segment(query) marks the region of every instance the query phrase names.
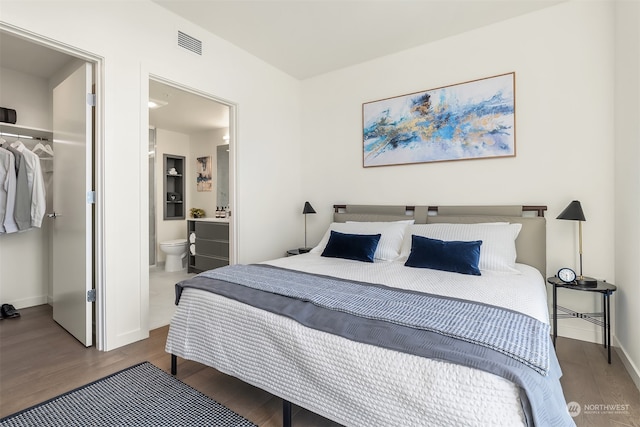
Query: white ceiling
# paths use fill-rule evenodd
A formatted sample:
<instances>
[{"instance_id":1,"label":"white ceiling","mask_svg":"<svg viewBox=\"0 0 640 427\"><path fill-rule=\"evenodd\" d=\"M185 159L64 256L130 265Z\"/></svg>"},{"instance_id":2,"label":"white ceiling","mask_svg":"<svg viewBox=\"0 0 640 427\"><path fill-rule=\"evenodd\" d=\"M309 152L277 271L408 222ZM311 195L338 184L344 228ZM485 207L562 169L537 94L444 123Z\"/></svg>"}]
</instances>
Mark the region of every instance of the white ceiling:
<instances>
[{"instance_id":1,"label":"white ceiling","mask_svg":"<svg viewBox=\"0 0 640 427\"><path fill-rule=\"evenodd\" d=\"M280 0L152 0L158 4L247 51L296 78L304 79L461 33L557 4L567 0ZM203 51L207 49L204 42Z\"/></svg>"},{"instance_id":2,"label":"white ceiling","mask_svg":"<svg viewBox=\"0 0 640 427\"><path fill-rule=\"evenodd\" d=\"M149 98L156 100L167 102L163 107L149 110L149 125L181 133L190 134L209 130L229 127L229 107L204 97L162 83L154 80L150 80L149 89Z\"/></svg>"}]
</instances>

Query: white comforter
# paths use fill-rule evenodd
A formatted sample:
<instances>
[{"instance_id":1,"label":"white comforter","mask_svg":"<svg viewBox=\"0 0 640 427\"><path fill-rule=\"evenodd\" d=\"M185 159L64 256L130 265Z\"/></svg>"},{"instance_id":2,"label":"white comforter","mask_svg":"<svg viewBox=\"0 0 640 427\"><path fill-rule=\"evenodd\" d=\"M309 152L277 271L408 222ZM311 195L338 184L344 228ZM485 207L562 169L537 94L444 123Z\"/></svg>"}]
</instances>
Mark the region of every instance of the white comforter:
<instances>
[{"instance_id":1,"label":"white comforter","mask_svg":"<svg viewBox=\"0 0 640 427\"><path fill-rule=\"evenodd\" d=\"M206 364L347 426L423 426L446 425L511 426L522 425L524 420L519 398L519 389L512 383L492 374L442 361L424 358L355 342L330 334L307 328L292 320L210 293L194 289L185 289L170 328L165 350L180 357ZM452 273L404 267L402 262L377 262L373 264L321 257L315 253L269 261L268 264L292 269L479 301L523 312L544 322L549 322L544 281L538 271L526 265L518 265L521 274L503 274L484 272L482 276L468 276Z\"/></svg>"}]
</instances>

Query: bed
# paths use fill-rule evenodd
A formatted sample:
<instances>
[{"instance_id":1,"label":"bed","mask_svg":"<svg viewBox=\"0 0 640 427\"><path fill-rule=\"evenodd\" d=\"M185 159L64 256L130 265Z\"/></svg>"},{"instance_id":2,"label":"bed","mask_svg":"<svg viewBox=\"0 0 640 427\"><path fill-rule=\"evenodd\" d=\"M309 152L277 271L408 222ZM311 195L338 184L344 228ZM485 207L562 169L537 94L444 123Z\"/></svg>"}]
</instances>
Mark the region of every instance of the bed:
<instances>
[{"instance_id":1,"label":"bed","mask_svg":"<svg viewBox=\"0 0 640 427\"><path fill-rule=\"evenodd\" d=\"M284 425L290 425L290 402L347 426L516 425L575 425L568 413L559 380L561 373L550 339L545 283L546 237L544 206L474 206L460 207L336 205L333 221L319 245L309 253L248 266L231 266L206 272L176 285L178 307L169 329L166 351L172 355L172 370L175 375L177 356L208 365L282 398L285 403Z\"/></svg>"}]
</instances>

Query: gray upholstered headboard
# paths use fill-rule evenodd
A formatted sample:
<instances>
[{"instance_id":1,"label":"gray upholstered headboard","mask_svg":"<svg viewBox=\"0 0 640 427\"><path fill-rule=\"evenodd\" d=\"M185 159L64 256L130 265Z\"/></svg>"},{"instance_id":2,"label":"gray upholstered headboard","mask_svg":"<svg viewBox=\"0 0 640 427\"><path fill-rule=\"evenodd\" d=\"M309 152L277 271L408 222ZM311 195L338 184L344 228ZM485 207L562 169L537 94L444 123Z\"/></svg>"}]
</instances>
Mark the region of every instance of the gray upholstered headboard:
<instances>
[{"instance_id":1,"label":"gray upholstered headboard","mask_svg":"<svg viewBox=\"0 0 640 427\"><path fill-rule=\"evenodd\" d=\"M546 220L543 216L547 206L414 206L348 205L334 205L334 222L357 221L394 221L406 219L414 219L416 223L469 223L500 222L521 223L522 228L516 240L517 262L527 264L537 268L546 278Z\"/></svg>"}]
</instances>

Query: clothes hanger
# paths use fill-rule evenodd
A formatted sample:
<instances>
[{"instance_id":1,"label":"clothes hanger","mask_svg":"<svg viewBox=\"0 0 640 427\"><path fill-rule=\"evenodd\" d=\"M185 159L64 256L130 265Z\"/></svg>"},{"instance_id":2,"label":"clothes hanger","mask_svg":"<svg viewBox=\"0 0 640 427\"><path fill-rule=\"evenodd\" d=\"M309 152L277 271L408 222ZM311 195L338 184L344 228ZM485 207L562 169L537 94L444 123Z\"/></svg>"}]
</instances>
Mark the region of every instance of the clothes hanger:
<instances>
[{"instance_id":1,"label":"clothes hanger","mask_svg":"<svg viewBox=\"0 0 640 427\"><path fill-rule=\"evenodd\" d=\"M49 144L46 145L46 146L39 142L36 145L33 149L32 152L37 154L38 151L42 151L46 154L53 156L54 155L53 150Z\"/></svg>"},{"instance_id":2,"label":"clothes hanger","mask_svg":"<svg viewBox=\"0 0 640 427\"><path fill-rule=\"evenodd\" d=\"M32 152L36 153L38 151L45 151L45 148L43 144L41 143L37 143L35 147L32 150Z\"/></svg>"},{"instance_id":3,"label":"clothes hanger","mask_svg":"<svg viewBox=\"0 0 640 427\"><path fill-rule=\"evenodd\" d=\"M22 141L21 141L19 137L17 140L12 143L11 144L10 146L20 151L23 151L25 147Z\"/></svg>"}]
</instances>

